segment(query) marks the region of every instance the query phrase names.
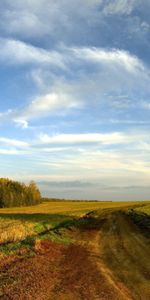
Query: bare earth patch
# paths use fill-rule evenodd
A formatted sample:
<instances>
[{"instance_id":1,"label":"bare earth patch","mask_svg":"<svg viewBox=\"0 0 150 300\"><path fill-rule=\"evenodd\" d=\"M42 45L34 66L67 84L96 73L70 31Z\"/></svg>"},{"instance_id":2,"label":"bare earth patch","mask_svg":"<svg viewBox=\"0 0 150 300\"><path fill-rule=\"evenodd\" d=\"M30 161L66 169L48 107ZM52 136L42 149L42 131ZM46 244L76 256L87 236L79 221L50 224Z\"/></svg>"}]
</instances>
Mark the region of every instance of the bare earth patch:
<instances>
[{"instance_id":1,"label":"bare earth patch","mask_svg":"<svg viewBox=\"0 0 150 300\"><path fill-rule=\"evenodd\" d=\"M149 287L150 279L149 246L149 239L143 236L139 230L125 214L121 212L108 212L105 217L101 216L94 221L83 223L78 227L68 230L68 235L74 238L74 243L67 245L60 244L47 240L36 240L32 251L23 249L17 255L5 256L0 256L0 299L7 300L30 300L34 299L39 300L133 300L150 300L150 291Z\"/></svg>"}]
</instances>

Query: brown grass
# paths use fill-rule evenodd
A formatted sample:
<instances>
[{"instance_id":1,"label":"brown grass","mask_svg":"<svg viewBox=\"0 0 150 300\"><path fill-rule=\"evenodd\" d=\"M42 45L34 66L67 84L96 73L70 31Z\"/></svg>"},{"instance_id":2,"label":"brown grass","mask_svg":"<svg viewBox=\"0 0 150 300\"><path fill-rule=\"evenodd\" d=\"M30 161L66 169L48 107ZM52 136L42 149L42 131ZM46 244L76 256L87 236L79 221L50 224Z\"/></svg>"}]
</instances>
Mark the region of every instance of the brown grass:
<instances>
[{"instance_id":1,"label":"brown grass","mask_svg":"<svg viewBox=\"0 0 150 300\"><path fill-rule=\"evenodd\" d=\"M8 242L14 242L22 240L29 236L35 234L34 230L36 226L41 226L41 230L46 230L40 225L47 221L47 227L49 228L55 226L55 224L65 220L65 216L76 217L81 217L86 213L93 210L110 208L113 209L127 207L130 205L137 205L137 202L98 202L90 201L92 202L82 201L78 202L68 201L48 201L35 206L26 207L10 208L6 208L0 209L0 244ZM61 217L64 215L64 218Z\"/></svg>"},{"instance_id":2,"label":"brown grass","mask_svg":"<svg viewBox=\"0 0 150 300\"><path fill-rule=\"evenodd\" d=\"M7 219L0 218L0 244L6 243L9 242L18 242L16 241L22 240L27 236L32 235L34 231L33 228L33 224L29 222L21 221L17 220Z\"/></svg>"},{"instance_id":3,"label":"brown grass","mask_svg":"<svg viewBox=\"0 0 150 300\"><path fill-rule=\"evenodd\" d=\"M37 239L30 249L22 249L14 255L0 257L0 264L1 269L0 278L0 294L2 299L29 300L35 299L39 300L118 300L137 299L146 300L150 299L150 291L149 286L150 274L149 251L149 239L143 236L141 232L124 211L127 204L122 205L123 211L116 209L115 205L111 208L91 214L82 219L84 221L90 221L90 223L86 222L79 222L78 226L65 229L65 234L75 241L67 245L59 244L51 241L47 239L43 240ZM65 203L67 209L70 203ZM61 230L58 235L64 234ZM66 210L64 215L68 216Z\"/></svg>"},{"instance_id":4,"label":"brown grass","mask_svg":"<svg viewBox=\"0 0 150 300\"><path fill-rule=\"evenodd\" d=\"M25 207L21 207L15 208L17 207L10 208L6 208L0 209L0 214L35 214L40 213L53 214L57 213L58 214L66 214L80 216L84 214L89 211L99 209L122 207L127 207L131 205L137 205L146 202L137 202L133 201L129 202L101 202L90 201L92 202L84 201L48 201L35 206Z\"/></svg>"}]
</instances>

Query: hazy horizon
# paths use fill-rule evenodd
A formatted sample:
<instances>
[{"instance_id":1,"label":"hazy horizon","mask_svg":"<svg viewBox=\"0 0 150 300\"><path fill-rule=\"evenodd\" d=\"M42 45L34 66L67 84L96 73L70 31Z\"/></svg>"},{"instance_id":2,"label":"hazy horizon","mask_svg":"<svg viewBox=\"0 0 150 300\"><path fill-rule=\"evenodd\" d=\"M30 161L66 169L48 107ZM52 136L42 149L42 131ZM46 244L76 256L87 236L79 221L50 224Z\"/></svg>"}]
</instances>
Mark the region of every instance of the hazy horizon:
<instances>
[{"instance_id":1,"label":"hazy horizon","mask_svg":"<svg viewBox=\"0 0 150 300\"><path fill-rule=\"evenodd\" d=\"M38 0L23 1L19 0L7 1L2 0L0 4L0 105L0 176L26 182L33 180L37 183L44 196L75 199L116 200L150 200L150 53L150 20L149 16L150 4L149 0L112 0L108 1L100 0L77 1L67 0L60 1Z\"/></svg>"}]
</instances>

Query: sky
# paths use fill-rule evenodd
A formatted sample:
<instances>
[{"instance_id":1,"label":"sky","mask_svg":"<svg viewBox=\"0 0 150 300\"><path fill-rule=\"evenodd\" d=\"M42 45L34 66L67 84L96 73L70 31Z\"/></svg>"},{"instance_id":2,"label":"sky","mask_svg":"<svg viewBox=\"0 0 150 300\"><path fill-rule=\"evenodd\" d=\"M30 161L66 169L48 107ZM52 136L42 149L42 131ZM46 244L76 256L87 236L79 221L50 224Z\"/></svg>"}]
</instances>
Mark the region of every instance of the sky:
<instances>
[{"instance_id":1,"label":"sky","mask_svg":"<svg viewBox=\"0 0 150 300\"><path fill-rule=\"evenodd\" d=\"M124 200L145 200L150 199L150 55L150 20L149 16L150 0L45 0L0 0L0 176L28 183L32 179L38 184L43 196L73 199Z\"/></svg>"}]
</instances>

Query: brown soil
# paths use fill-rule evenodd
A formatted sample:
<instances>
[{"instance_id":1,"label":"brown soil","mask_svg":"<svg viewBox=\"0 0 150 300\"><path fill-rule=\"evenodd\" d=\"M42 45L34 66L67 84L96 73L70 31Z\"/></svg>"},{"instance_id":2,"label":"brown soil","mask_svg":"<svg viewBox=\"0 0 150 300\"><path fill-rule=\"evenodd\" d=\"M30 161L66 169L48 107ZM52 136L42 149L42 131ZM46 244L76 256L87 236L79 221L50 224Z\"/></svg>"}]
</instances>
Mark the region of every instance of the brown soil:
<instances>
[{"instance_id":1,"label":"brown soil","mask_svg":"<svg viewBox=\"0 0 150 300\"><path fill-rule=\"evenodd\" d=\"M139 300L150 300L150 291L149 287L150 279L149 246L149 240L144 237L133 223L126 216L119 212L115 212L107 215L104 222L99 222L95 228L82 228L74 229L70 234L76 239L76 243L65 246L49 241L37 241L35 247L35 252L34 256L23 254L19 256L4 257L0 259L0 299L21 300L95 300L128 300L132 299Z\"/></svg>"}]
</instances>

